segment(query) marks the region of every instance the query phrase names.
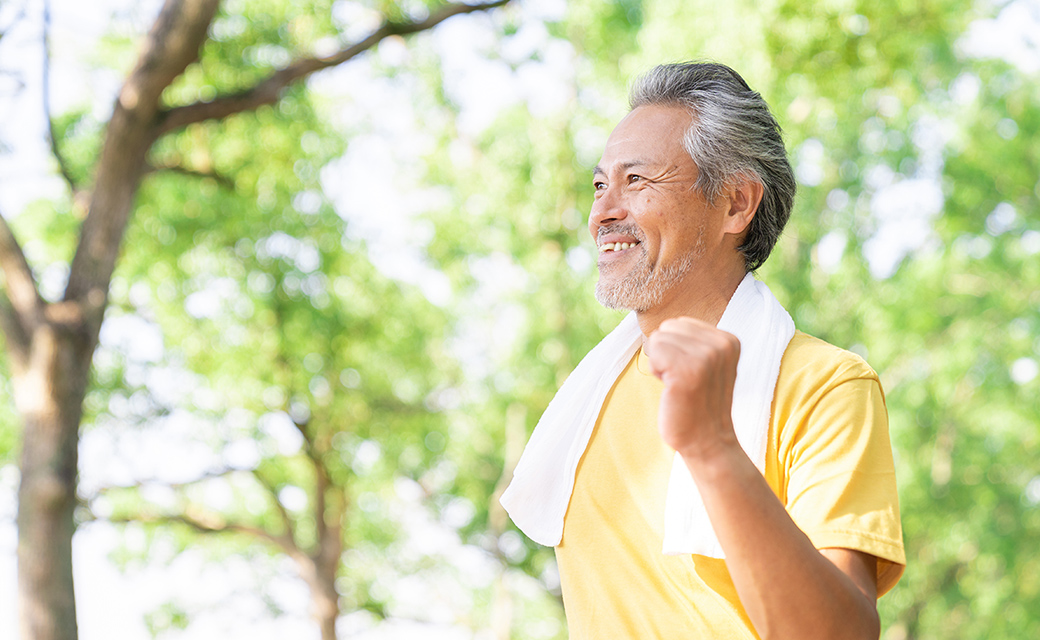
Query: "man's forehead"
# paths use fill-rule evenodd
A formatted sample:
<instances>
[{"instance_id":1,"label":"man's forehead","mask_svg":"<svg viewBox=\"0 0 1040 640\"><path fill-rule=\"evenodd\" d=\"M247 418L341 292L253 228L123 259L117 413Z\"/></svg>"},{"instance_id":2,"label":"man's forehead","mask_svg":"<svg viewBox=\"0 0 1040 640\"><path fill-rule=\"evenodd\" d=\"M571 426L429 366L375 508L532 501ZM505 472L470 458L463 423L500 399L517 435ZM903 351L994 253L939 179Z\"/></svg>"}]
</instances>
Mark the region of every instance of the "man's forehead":
<instances>
[{"instance_id":1,"label":"man's forehead","mask_svg":"<svg viewBox=\"0 0 1040 640\"><path fill-rule=\"evenodd\" d=\"M684 152L682 141L688 128L692 122L692 117L685 109L669 105L647 105L636 108L623 118L614 129L606 141L604 152L598 167L601 173L612 167L630 168L639 165L646 165L672 161L675 155Z\"/></svg>"},{"instance_id":2,"label":"man's forehead","mask_svg":"<svg viewBox=\"0 0 1040 640\"><path fill-rule=\"evenodd\" d=\"M675 105L654 105L640 106L632 110L617 124L612 132L610 137L625 138L633 135L638 136L643 133L651 131L659 134L666 133L682 135L693 122L693 115L683 107Z\"/></svg>"},{"instance_id":3,"label":"man's forehead","mask_svg":"<svg viewBox=\"0 0 1040 640\"><path fill-rule=\"evenodd\" d=\"M604 155L604 159L601 159L601 164L597 164L593 169L593 174L605 174L610 170L620 170L622 171L634 168L642 167L654 164L654 161L649 159L637 159L619 162L611 164Z\"/></svg>"}]
</instances>

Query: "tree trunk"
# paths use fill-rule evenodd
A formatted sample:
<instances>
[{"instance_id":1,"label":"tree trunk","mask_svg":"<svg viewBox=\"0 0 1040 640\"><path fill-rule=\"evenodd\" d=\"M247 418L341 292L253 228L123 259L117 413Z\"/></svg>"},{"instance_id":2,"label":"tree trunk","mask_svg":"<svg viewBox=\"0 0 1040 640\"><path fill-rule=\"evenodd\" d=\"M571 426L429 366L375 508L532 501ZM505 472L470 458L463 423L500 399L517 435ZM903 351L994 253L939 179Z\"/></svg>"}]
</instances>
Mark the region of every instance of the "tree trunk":
<instances>
[{"instance_id":1,"label":"tree trunk","mask_svg":"<svg viewBox=\"0 0 1040 640\"><path fill-rule=\"evenodd\" d=\"M16 406L24 421L18 512L18 554L20 628L23 640L77 640L77 631L72 568L72 542L76 496L78 431L93 353L108 300L108 290L134 200L143 175L149 149L157 137L155 121L162 91L195 59L220 0L167 0L153 28L141 58L120 92L100 155L87 215L81 229L63 301L48 304L26 292L14 306L18 317L5 320L5 331L17 341L14 361ZM2 249L7 257L3 270L33 281L27 265L5 225Z\"/></svg>"},{"instance_id":2,"label":"tree trunk","mask_svg":"<svg viewBox=\"0 0 1040 640\"><path fill-rule=\"evenodd\" d=\"M320 575L316 590L312 586L312 599L314 610L314 615L319 625L322 640L337 640L336 629L336 623L339 613L338 594L335 587L334 571L333 575Z\"/></svg>"},{"instance_id":3,"label":"tree trunk","mask_svg":"<svg viewBox=\"0 0 1040 640\"><path fill-rule=\"evenodd\" d=\"M71 540L75 529L73 518L76 496L78 430L88 375L91 351L82 336L71 333L64 327L47 322L38 327L32 337L28 367L14 375L15 400L25 426L21 459L21 480L18 495L18 548L19 612L22 635L26 640L74 640L78 637L73 589Z\"/></svg>"},{"instance_id":4,"label":"tree trunk","mask_svg":"<svg viewBox=\"0 0 1040 640\"><path fill-rule=\"evenodd\" d=\"M62 302L46 304L40 296L30 266L5 221L0 215L0 322L11 358L16 404L24 425L18 510L18 555L20 628L23 640L77 640L77 631L72 576L71 540L74 532L78 431L91 363L108 299L109 287L138 187L146 170L149 150L157 138L193 123L220 118L278 101L283 90L316 71L339 65L390 37L427 30L452 16L494 8L510 0L493 0L485 4L449 3L420 22L385 23L366 38L326 58L301 58L246 91L165 110L160 96L197 57L220 2L216 0L165 0L137 63L119 93L95 170L93 185ZM311 562L307 576L324 640L334 640L338 601L334 581L341 547L323 545L321 557Z\"/></svg>"},{"instance_id":5,"label":"tree trunk","mask_svg":"<svg viewBox=\"0 0 1040 640\"><path fill-rule=\"evenodd\" d=\"M335 586L335 582L338 565L338 561L331 563L322 560L321 552L313 556L302 553L294 557L301 575L307 584L310 592L312 609L312 615L319 625L322 640L336 640L336 622L340 612L339 601L339 595ZM343 547L336 541L334 545L340 549Z\"/></svg>"},{"instance_id":6,"label":"tree trunk","mask_svg":"<svg viewBox=\"0 0 1040 640\"><path fill-rule=\"evenodd\" d=\"M124 152L119 162L108 162L116 167L100 171L87 222L100 221L95 224L84 223L79 247L71 266L69 283L63 302L44 304L43 316L30 329L28 357L15 367L15 403L24 422L23 450L20 463L21 477L18 499L18 560L21 634L24 640L77 640L71 555L76 490L78 431L92 360L108 298L108 288L151 139L143 133L128 137L121 146L113 144L111 132L118 120L114 117L110 127L110 138L103 155ZM125 170L121 179L109 178L120 166ZM110 188L100 189L107 180L115 184Z\"/></svg>"}]
</instances>

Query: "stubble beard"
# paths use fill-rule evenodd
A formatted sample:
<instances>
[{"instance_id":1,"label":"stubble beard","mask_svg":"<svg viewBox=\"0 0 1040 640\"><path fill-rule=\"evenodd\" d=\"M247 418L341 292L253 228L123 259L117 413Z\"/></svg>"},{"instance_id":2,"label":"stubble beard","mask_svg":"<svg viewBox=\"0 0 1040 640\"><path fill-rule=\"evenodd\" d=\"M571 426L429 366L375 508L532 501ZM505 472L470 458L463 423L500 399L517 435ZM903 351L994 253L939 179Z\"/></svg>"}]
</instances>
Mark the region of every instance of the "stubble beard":
<instances>
[{"instance_id":1,"label":"stubble beard","mask_svg":"<svg viewBox=\"0 0 1040 640\"><path fill-rule=\"evenodd\" d=\"M655 269L651 263L643 242L646 237L635 227L613 227L602 229L601 234L619 232L634 236L638 242L634 249L640 252L637 264L625 274L623 265L615 264L601 265L595 293L596 299L607 308L645 312L660 305L668 291L685 277L694 267L697 258L704 250L703 238L704 230L700 230L695 245L676 262Z\"/></svg>"}]
</instances>

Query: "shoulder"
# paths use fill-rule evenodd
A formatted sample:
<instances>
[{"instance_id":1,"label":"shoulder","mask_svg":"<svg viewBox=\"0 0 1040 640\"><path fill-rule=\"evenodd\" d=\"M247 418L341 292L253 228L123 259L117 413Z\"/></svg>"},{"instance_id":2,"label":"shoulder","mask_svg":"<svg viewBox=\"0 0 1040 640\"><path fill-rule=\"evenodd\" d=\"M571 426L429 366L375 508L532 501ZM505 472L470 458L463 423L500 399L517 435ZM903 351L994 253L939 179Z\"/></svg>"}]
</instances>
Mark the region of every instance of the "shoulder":
<instances>
[{"instance_id":1,"label":"shoulder","mask_svg":"<svg viewBox=\"0 0 1040 640\"><path fill-rule=\"evenodd\" d=\"M816 473L831 463L840 469L872 469L879 464L885 473L892 471L887 412L884 395L877 374L860 356L803 333L797 332L784 355L774 394L771 421L771 443L782 466L790 471L799 465Z\"/></svg>"},{"instance_id":2,"label":"shoulder","mask_svg":"<svg viewBox=\"0 0 1040 640\"><path fill-rule=\"evenodd\" d=\"M815 412L821 402L830 405L834 404L852 409L874 401L872 397L884 404L884 394L877 374L863 358L856 354L804 333L797 331L788 346L782 359L774 393L773 418L783 423L791 421L802 422Z\"/></svg>"},{"instance_id":3,"label":"shoulder","mask_svg":"<svg viewBox=\"0 0 1040 640\"><path fill-rule=\"evenodd\" d=\"M862 379L878 381L878 375L863 358L852 352L838 347L797 330L782 357L777 384L779 390L780 386L813 387L832 387L850 380Z\"/></svg>"}]
</instances>

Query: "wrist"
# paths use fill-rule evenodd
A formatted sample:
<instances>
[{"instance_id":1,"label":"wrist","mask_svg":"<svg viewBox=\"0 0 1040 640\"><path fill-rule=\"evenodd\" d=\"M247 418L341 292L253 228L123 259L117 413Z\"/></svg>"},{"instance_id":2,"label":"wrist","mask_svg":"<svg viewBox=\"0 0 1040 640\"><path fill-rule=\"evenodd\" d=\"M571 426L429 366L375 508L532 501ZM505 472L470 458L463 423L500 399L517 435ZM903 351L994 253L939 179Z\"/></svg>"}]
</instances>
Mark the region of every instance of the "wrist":
<instances>
[{"instance_id":1,"label":"wrist","mask_svg":"<svg viewBox=\"0 0 1040 640\"><path fill-rule=\"evenodd\" d=\"M695 479L712 482L724 475L729 474L750 461L733 433L726 436L722 436L705 443L698 443L685 448L679 452Z\"/></svg>"}]
</instances>

